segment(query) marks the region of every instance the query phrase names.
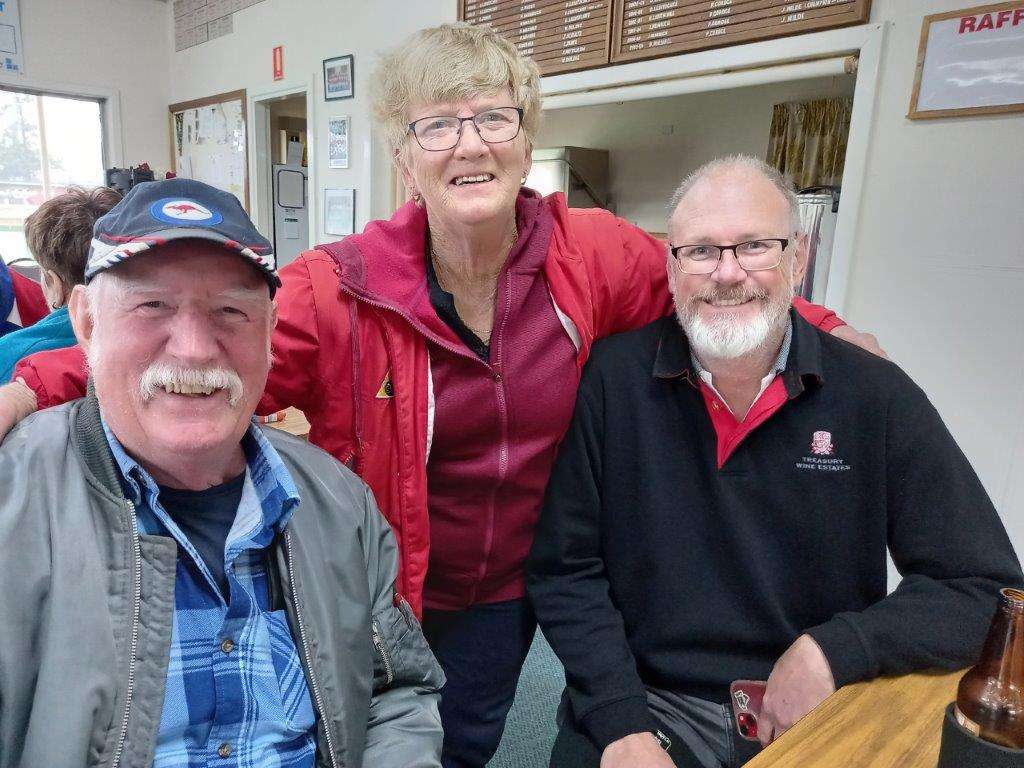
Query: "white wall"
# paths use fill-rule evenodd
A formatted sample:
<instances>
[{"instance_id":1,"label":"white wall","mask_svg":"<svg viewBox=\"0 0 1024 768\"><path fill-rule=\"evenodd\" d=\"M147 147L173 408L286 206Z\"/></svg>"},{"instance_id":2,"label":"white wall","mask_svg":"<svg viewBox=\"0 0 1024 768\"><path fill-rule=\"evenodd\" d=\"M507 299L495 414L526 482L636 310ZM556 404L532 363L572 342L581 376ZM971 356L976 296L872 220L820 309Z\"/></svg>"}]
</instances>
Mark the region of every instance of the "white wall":
<instances>
[{"instance_id":1,"label":"white wall","mask_svg":"<svg viewBox=\"0 0 1024 768\"><path fill-rule=\"evenodd\" d=\"M684 175L703 163L724 154L743 153L765 157L774 103L850 95L853 91L853 77L843 76L637 101L547 111L537 143L537 147L578 146L603 149L610 151L610 194L616 214L652 232L665 232L667 217L665 204Z\"/></svg>"},{"instance_id":2,"label":"white wall","mask_svg":"<svg viewBox=\"0 0 1024 768\"><path fill-rule=\"evenodd\" d=\"M324 233L321 204L324 187L354 187L357 191L357 230L385 209L389 197L390 161L379 142L371 145L369 84L377 52L395 45L418 28L456 19L456 0L379 0L369 3L335 0L268 0L235 13L233 34L172 54L170 70L170 102L178 102L243 88L250 95L313 85L314 124L307 127L315 145L313 156L317 188L313 192L316 214L315 243L338 239ZM355 98L328 102L323 99L322 60L349 53L354 54ZM351 115L350 168L342 170L327 168L327 120L335 115ZM284 81L272 81L272 48L283 44ZM371 208L371 196L378 203Z\"/></svg>"},{"instance_id":3,"label":"white wall","mask_svg":"<svg viewBox=\"0 0 1024 768\"><path fill-rule=\"evenodd\" d=\"M1024 554L1024 278L1024 115L910 121L906 120L923 16L972 5L958 0L874 0L872 17L890 22L883 53L875 119L866 169L867 173L845 313L855 326L876 331L887 350L929 394L978 472L1001 513L1020 553Z\"/></svg>"},{"instance_id":4,"label":"white wall","mask_svg":"<svg viewBox=\"0 0 1024 768\"><path fill-rule=\"evenodd\" d=\"M169 168L169 136L167 114L169 84L168 73L172 44L169 4L158 0L28 0L19 4L25 57L25 74L20 77L3 76L2 82L13 86L93 95L96 91L109 92L118 103L121 121L120 130L109 136L108 163L133 166L146 161L155 169L162 170Z\"/></svg>"}]
</instances>

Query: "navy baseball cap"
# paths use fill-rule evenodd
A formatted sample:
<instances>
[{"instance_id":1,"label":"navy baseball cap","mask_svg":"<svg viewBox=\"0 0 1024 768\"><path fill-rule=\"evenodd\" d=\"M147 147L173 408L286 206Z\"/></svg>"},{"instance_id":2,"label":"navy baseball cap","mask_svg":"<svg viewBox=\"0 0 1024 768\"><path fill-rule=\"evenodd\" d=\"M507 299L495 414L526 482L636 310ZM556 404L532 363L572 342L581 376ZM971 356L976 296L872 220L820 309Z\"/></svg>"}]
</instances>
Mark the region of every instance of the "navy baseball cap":
<instances>
[{"instance_id":1,"label":"navy baseball cap","mask_svg":"<svg viewBox=\"0 0 1024 768\"><path fill-rule=\"evenodd\" d=\"M176 240L197 239L213 242L247 259L263 273L270 287L271 297L281 284L276 272L276 260L271 243L258 232L234 195L193 179L175 178L136 184L118 204L96 221L85 273L86 284L98 273L116 265L135 255Z\"/></svg>"}]
</instances>

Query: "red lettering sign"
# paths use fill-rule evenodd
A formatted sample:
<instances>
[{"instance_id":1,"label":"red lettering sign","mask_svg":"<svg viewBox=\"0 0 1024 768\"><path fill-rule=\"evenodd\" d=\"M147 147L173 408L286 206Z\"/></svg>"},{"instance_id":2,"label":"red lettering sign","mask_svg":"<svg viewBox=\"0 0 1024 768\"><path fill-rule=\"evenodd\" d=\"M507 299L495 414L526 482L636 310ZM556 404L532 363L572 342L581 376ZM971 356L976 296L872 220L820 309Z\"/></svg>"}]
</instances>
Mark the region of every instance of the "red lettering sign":
<instances>
[{"instance_id":1,"label":"red lettering sign","mask_svg":"<svg viewBox=\"0 0 1024 768\"><path fill-rule=\"evenodd\" d=\"M283 69L283 46L275 46L272 51L273 71L273 80L276 81L282 80L284 76Z\"/></svg>"},{"instance_id":2,"label":"red lettering sign","mask_svg":"<svg viewBox=\"0 0 1024 768\"><path fill-rule=\"evenodd\" d=\"M1018 26L1024 24L1024 8L1018 8L1013 10L1005 9L995 14L987 13L980 16L965 16L960 18L959 34L1002 28L1004 26Z\"/></svg>"}]
</instances>

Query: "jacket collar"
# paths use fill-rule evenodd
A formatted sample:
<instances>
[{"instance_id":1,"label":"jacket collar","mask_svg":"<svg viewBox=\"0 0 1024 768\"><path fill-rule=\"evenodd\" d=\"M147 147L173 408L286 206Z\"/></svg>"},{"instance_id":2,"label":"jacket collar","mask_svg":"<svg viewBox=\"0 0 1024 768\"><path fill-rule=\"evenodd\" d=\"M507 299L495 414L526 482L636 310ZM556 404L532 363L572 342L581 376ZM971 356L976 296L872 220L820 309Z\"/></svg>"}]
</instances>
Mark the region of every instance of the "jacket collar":
<instances>
[{"instance_id":1,"label":"jacket collar","mask_svg":"<svg viewBox=\"0 0 1024 768\"><path fill-rule=\"evenodd\" d=\"M350 236L341 241L317 246L335 261L342 289L357 298L399 313L424 335L449 346L463 346L457 336L437 315L430 301L426 273L427 212L410 201L401 207L390 220L370 222L361 234ZM524 269L539 269L544 261L553 224L549 198L543 198L535 191L523 188L516 201L516 216L519 236L508 257L505 268Z\"/></svg>"},{"instance_id":2,"label":"jacket collar","mask_svg":"<svg viewBox=\"0 0 1024 768\"><path fill-rule=\"evenodd\" d=\"M107 494L124 502L125 498L121 484L119 473L104 432L98 403L92 383L91 378L87 385L86 397L79 402L74 418L74 428L72 439L76 445L87 470Z\"/></svg>"},{"instance_id":3,"label":"jacket collar","mask_svg":"<svg viewBox=\"0 0 1024 768\"><path fill-rule=\"evenodd\" d=\"M819 332L791 308L792 335L789 355L782 375L788 398L792 399L804 391L808 382L815 381L819 384L824 382L821 366L821 354ZM694 387L698 387L700 378L693 365L688 340L675 315L661 319L661 330L652 373L655 378L666 379L684 379Z\"/></svg>"}]
</instances>

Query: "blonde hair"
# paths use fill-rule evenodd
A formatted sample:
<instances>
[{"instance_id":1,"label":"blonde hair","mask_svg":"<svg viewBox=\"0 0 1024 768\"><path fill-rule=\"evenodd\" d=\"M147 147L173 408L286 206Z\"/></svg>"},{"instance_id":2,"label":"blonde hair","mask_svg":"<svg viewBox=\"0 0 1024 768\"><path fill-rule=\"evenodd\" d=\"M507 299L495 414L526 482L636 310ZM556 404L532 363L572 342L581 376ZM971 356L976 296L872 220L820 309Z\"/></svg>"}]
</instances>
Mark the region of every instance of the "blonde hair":
<instances>
[{"instance_id":1,"label":"blonde hair","mask_svg":"<svg viewBox=\"0 0 1024 768\"><path fill-rule=\"evenodd\" d=\"M408 127L410 109L417 104L465 100L488 92L509 88L514 105L523 109L522 128L531 146L540 124L540 102L539 69L532 59L522 56L511 42L491 29L460 22L420 30L397 47L381 55L374 78L373 110L392 150L401 150Z\"/></svg>"}]
</instances>

